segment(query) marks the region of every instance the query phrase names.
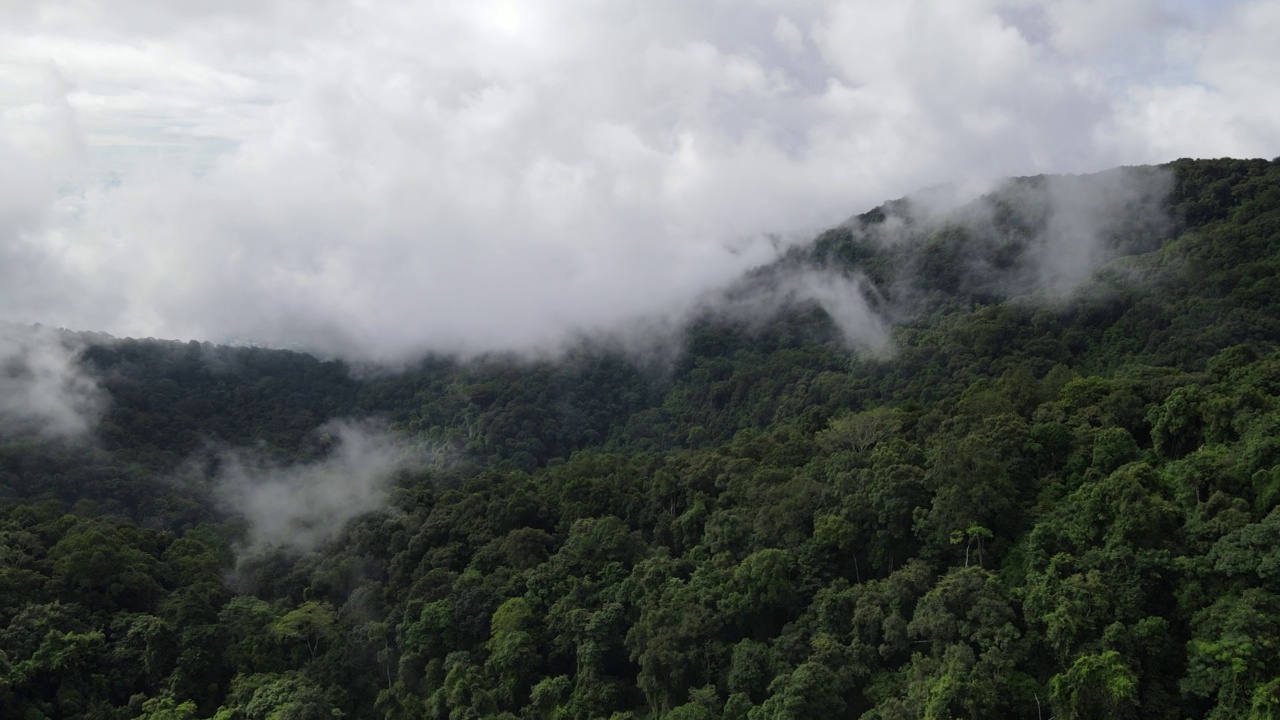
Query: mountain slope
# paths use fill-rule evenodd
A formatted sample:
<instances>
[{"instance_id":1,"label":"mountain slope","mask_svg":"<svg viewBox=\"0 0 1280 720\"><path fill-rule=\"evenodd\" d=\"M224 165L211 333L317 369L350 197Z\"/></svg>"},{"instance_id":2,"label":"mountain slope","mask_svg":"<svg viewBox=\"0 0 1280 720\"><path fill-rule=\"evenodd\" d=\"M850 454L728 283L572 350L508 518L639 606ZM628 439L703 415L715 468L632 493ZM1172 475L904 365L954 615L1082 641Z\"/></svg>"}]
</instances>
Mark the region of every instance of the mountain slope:
<instances>
[{"instance_id":1,"label":"mountain slope","mask_svg":"<svg viewBox=\"0 0 1280 720\"><path fill-rule=\"evenodd\" d=\"M64 335L43 339L49 353L9 353L6 390L26 389L41 357L77 357L64 379L90 378L103 394L91 438L10 422L0 445L0 709L21 718L516 717L822 718L827 717L1269 717L1280 698L1280 577L1275 571L1280 512L1280 162L1185 161L1074 178L1018 178L959 208L908 198L856 217L707 299L672 354L644 362L589 342L556 360L430 358L405 372L353 375L345 365L283 351ZM367 481L356 445L381 434L332 421L377 417L398 453L363 497L331 493ZM288 530L323 542L290 544Z\"/></svg>"}]
</instances>

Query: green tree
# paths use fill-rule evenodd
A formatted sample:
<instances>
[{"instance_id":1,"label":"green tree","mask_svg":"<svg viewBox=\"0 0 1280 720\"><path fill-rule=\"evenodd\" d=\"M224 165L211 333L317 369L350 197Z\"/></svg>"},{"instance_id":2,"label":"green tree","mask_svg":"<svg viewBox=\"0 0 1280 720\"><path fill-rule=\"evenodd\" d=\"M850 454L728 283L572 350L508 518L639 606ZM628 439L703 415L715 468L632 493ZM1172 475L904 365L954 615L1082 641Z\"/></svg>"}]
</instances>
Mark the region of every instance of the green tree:
<instances>
[{"instance_id":1,"label":"green tree","mask_svg":"<svg viewBox=\"0 0 1280 720\"><path fill-rule=\"evenodd\" d=\"M334 641L337 636L336 618L332 607L324 603L308 601L280 617L271 627L273 632L284 641L299 641L307 650L312 661L316 660L317 655L322 647Z\"/></svg>"},{"instance_id":2,"label":"green tree","mask_svg":"<svg viewBox=\"0 0 1280 720\"><path fill-rule=\"evenodd\" d=\"M1104 717L1117 718L1132 717L1136 715L1137 705L1137 678L1118 652L1109 650L1097 655L1085 655L1077 658L1066 672L1054 676L1050 681L1051 695L1056 715L1067 719Z\"/></svg>"}]
</instances>

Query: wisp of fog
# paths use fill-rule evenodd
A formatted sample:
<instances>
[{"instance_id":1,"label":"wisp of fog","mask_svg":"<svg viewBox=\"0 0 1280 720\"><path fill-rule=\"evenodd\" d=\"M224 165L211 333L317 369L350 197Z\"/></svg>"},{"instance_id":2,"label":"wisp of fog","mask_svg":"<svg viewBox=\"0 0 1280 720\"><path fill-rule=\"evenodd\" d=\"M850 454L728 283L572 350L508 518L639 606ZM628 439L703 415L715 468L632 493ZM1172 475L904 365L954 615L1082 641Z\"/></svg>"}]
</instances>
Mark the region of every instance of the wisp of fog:
<instances>
[{"instance_id":1,"label":"wisp of fog","mask_svg":"<svg viewBox=\"0 0 1280 720\"><path fill-rule=\"evenodd\" d=\"M333 446L325 457L314 462L280 465L247 450L226 451L220 455L220 467L214 480L215 492L227 510L244 518L247 523L247 536L241 550L246 556L271 547L297 553L313 549L339 532L347 521L381 507L396 472L420 464L425 458L401 439L366 422L332 421L318 429Z\"/></svg>"},{"instance_id":2,"label":"wisp of fog","mask_svg":"<svg viewBox=\"0 0 1280 720\"><path fill-rule=\"evenodd\" d=\"M96 379L80 364L81 339L73 334L38 326L17 325L0 321L0 437L31 436L47 439L86 439L107 407L108 397Z\"/></svg>"},{"instance_id":3,"label":"wisp of fog","mask_svg":"<svg viewBox=\"0 0 1280 720\"><path fill-rule=\"evenodd\" d=\"M921 266L931 249L940 252L943 273L955 281L955 286L941 293L994 299L1022 298L1037 303L1063 303L1116 257L1155 250L1176 226L1167 205L1173 174L1164 167L1117 168L1093 175L1017 178L999 182L978 197L979 187L935 189L881 205L874 220L856 217L843 224L849 238L896 256L897 273L879 293L862 268L832 268L821 257L798 261L789 257L703 297L694 310L746 325L759 324L787 307L809 304L822 308L851 351L886 351L894 325L917 314L928 297L938 299L940 289L926 285Z\"/></svg>"}]
</instances>

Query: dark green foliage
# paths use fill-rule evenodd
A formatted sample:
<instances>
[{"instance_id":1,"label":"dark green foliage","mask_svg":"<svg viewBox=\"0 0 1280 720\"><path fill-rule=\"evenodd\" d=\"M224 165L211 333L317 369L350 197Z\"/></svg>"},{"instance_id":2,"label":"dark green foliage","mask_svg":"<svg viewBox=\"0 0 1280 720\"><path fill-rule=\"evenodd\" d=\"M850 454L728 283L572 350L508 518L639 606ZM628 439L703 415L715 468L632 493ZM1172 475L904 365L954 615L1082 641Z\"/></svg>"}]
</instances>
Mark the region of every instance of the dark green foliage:
<instances>
[{"instance_id":1,"label":"dark green foliage","mask_svg":"<svg viewBox=\"0 0 1280 720\"><path fill-rule=\"evenodd\" d=\"M82 360L112 399L93 443L0 436L0 717L30 719L634 718L1273 717L1280 711L1280 228L1280 165L1272 161L1188 161L1072 179L1021 178L934 224L900 201L869 212L745 278L729 299L780 286L798 268L866 278L865 297L894 324L889 353L851 354L823 310L799 300L748 322L711 310L689 324L680 353L643 365L587 343L557 361L428 359L404 371L367 374L297 353L161 341L90 341ZM435 465L399 474L384 509L354 519L313 552L244 551L245 522L218 503L212 485L227 447L251 448L277 464L315 461L333 450L319 428L331 419L370 416L435 453ZM1045 237L1064 231L1052 214L1081 193L1102 191L1108 211L1093 223L1104 264L1076 293L1056 292L1038 264ZM1119 178L1137 179L1141 192L1115 192Z\"/></svg>"}]
</instances>

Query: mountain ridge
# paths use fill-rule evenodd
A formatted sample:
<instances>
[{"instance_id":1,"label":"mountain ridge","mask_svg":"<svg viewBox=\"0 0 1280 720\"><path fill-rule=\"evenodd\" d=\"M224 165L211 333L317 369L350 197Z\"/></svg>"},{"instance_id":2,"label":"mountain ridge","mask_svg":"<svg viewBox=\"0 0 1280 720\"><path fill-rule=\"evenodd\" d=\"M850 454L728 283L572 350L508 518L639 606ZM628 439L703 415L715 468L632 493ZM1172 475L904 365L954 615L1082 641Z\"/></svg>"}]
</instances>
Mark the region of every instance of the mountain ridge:
<instances>
[{"instance_id":1,"label":"mountain ridge","mask_svg":"<svg viewBox=\"0 0 1280 720\"><path fill-rule=\"evenodd\" d=\"M967 223L910 216L910 205L896 200L823 234L705 304L684 330L679 352L656 371L612 345L576 348L562 359L428 357L405 371L355 375L348 364L289 351L130 339L79 345L54 332L4 355L2 394L92 413L89 431L12 423L13 403L0 411L0 708L24 718L585 718L1027 717L1038 705L1060 717L1267 717L1280 682L1280 587L1272 570L1280 478L1280 162L1183 159L1155 169L1112 171L1093 193L1079 180L1017 179L968 205ZM1059 268L1082 283L1069 291L1033 283ZM861 322L879 323L884 335L851 335ZM1164 177L1155 188L1112 181ZM1054 256L1055 237L1081 254Z\"/></svg>"}]
</instances>

